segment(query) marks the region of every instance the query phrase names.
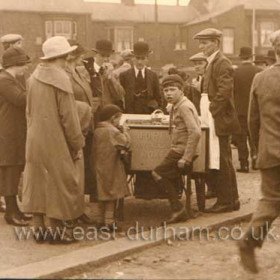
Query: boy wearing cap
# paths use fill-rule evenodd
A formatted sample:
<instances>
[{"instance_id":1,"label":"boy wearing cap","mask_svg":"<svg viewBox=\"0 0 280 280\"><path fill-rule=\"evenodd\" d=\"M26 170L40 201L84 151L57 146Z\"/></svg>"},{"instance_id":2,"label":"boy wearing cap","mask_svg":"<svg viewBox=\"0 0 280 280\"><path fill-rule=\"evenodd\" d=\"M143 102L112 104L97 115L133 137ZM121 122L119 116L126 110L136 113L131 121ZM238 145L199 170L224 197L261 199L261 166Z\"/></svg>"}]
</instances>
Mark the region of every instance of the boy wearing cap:
<instances>
[{"instance_id":1,"label":"boy wearing cap","mask_svg":"<svg viewBox=\"0 0 280 280\"><path fill-rule=\"evenodd\" d=\"M193 103L184 96L183 90L184 82L179 75L167 75L163 80L162 83L164 95L168 103L172 104L170 116L170 129L172 140L171 149L161 164L155 168L152 174L155 181L163 188L167 190L169 202L172 210L172 214L169 220L165 221L168 223L175 223L186 219L186 212L184 207L178 198L178 194L175 187L174 182L178 181L180 174L180 169L186 169L191 172L192 162L198 154L198 144L200 139L201 133L200 123L197 112Z\"/></svg>"},{"instance_id":2,"label":"boy wearing cap","mask_svg":"<svg viewBox=\"0 0 280 280\"><path fill-rule=\"evenodd\" d=\"M249 47L241 47L239 56L241 60L241 64L234 72L234 95L235 107L238 115L238 119L240 124L241 130L239 134L235 136L236 142L237 142L238 154L240 164L240 168L237 169L237 172L245 173L249 173L249 150L247 145L247 141L249 140L251 156L252 160L252 168L255 169L256 161L256 153L255 148L251 141L250 141L247 122L248 115L249 101L250 90L254 76L262 70L253 64L252 59L252 49Z\"/></svg>"},{"instance_id":3,"label":"boy wearing cap","mask_svg":"<svg viewBox=\"0 0 280 280\"><path fill-rule=\"evenodd\" d=\"M219 139L220 155L220 168L214 184L216 186L217 196L217 201L212 208L205 210L214 213L227 212L237 210L240 208L240 203L238 198L238 194L236 176L232 161L231 145L231 135L239 133L240 129L236 111L234 106L233 93L233 70L231 62L220 52L220 44L222 32L213 28L209 28L204 30L203 30L194 36L194 39L198 40L200 49L207 58L207 65L204 77L203 93L207 93L210 101L210 105L209 109L214 119L215 131Z\"/></svg>"},{"instance_id":4,"label":"boy wearing cap","mask_svg":"<svg viewBox=\"0 0 280 280\"><path fill-rule=\"evenodd\" d=\"M0 38L0 40L3 46L4 50L6 50L11 47L16 48L22 48L22 44L23 38L21 35L17 34L6 34Z\"/></svg>"}]
</instances>

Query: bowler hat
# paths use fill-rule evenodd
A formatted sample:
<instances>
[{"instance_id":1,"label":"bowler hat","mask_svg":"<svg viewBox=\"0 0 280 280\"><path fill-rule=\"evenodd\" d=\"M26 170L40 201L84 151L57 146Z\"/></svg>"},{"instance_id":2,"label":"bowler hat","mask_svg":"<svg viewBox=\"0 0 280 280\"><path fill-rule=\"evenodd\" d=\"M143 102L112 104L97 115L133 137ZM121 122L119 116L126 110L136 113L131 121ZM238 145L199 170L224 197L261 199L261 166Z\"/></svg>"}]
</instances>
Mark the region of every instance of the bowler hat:
<instances>
[{"instance_id":1,"label":"bowler hat","mask_svg":"<svg viewBox=\"0 0 280 280\"><path fill-rule=\"evenodd\" d=\"M26 64L31 63L30 57L21 49L19 48L8 48L4 53L2 57L2 64L3 68L7 68L13 66L22 66Z\"/></svg>"},{"instance_id":2,"label":"bowler hat","mask_svg":"<svg viewBox=\"0 0 280 280\"><path fill-rule=\"evenodd\" d=\"M240 50L239 57L242 58L248 58L252 57L252 48L250 47L241 47Z\"/></svg>"},{"instance_id":3,"label":"bowler hat","mask_svg":"<svg viewBox=\"0 0 280 280\"><path fill-rule=\"evenodd\" d=\"M165 87L171 84L172 84L176 83L181 85L182 87L184 84L184 82L182 78L177 74L170 74L172 75L167 75L163 78L162 82L162 86Z\"/></svg>"},{"instance_id":4,"label":"bowler hat","mask_svg":"<svg viewBox=\"0 0 280 280\"><path fill-rule=\"evenodd\" d=\"M62 36L55 36L48 39L43 43L42 50L44 54L44 57L40 57L41 60L47 60L60 57L70 53L77 49L77 46L70 46L70 45L66 38Z\"/></svg>"},{"instance_id":5,"label":"bowler hat","mask_svg":"<svg viewBox=\"0 0 280 280\"><path fill-rule=\"evenodd\" d=\"M198 53L194 55L189 58L190 61L200 61L202 60L206 61L207 59L205 55L204 56L203 52L199 52L201 53Z\"/></svg>"},{"instance_id":6,"label":"bowler hat","mask_svg":"<svg viewBox=\"0 0 280 280\"><path fill-rule=\"evenodd\" d=\"M152 53L152 52L149 47L149 45L145 42L138 42L136 43L135 43L133 47L133 51L132 53L136 56L147 56L147 55Z\"/></svg>"},{"instance_id":7,"label":"bowler hat","mask_svg":"<svg viewBox=\"0 0 280 280\"><path fill-rule=\"evenodd\" d=\"M276 55L274 50L268 50L267 57L266 55L265 59L268 60L276 61Z\"/></svg>"},{"instance_id":8,"label":"bowler hat","mask_svg":"<svg viewBox=\"0 0 280 280\"><path fill-rule=\"evenodd\" d=\"M194 39L216 39L220 40L220 39L222 36L222 32L220 30L213 28L209 28L205 29L196 34L193 38Z\"/></svg>"},{"instance_id":9,"label":"bowler hat","mask_svg":"<svg viewBox=\"0 0 280 280\"><path fill-rule=\"evenodd\" d=\"M101 110L99 114L100 121L105 121L109 120L115 115L119 113L122 113L122 111L117 105L111 104L107 104L109 105L104 106Z\"/></svg>"},{"instance_id":10,"label":"bowler hat","mask_svg":"<svg viewBox=\"0 0 280 280\"><path fill-rule=\"evenodd\" d=\"M2 44L3 43L14 43L20 40L23 40L23 37L19 34L7 34L5 35L0 38Z\"/></svg>"},{"instance_id":11,"label":"bowler hat","mask_svg":"<svg viewBox=\"0 0 280 280\"><path fill-rule=\"evenodd\" d=\"M108 40L98 40L96 43L96 47L94 48L92 48L92 50L98 53L106 55L109 55L114 52L112 42Z\"/></svg>"}]
</instances>

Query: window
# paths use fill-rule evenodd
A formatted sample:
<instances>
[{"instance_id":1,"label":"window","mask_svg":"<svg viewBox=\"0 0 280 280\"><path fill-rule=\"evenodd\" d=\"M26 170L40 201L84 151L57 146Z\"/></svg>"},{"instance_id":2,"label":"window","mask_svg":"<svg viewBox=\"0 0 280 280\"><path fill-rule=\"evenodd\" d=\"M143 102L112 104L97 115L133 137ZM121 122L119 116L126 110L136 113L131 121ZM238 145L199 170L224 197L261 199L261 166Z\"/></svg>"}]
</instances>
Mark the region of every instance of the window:
<instances>
[{"instance_id":1,"label":"window","mask_svg":"<svg viewBox=\"0 0 280 280\"><path fill-rule=\"evenodd\" d=\"M273 22L261 22L260 25L260 36L261 42L260 42L262 47L270 47L271 45L269 39L271 33L274 32L275 27Z\"/></svg>"},{"instance_id":2,"label":"window","mask_svg":"<svg viewBox=\"0 0 280 280\"><path fill-rule=\"evenodd\" d=\"M226 54L234 54L234 29L232 28L224 28L223 31L223 52Z\"/></svg>"},{"instance_id":3,"label":"window","mask_svg":"<svg viewBox=\"0 0 280 280\"><path fill-rule=\"evenodd\" d=\"M52 21L46 21L45 24L45 32L46 38L49 38L53 36L63 36L67 38L68 39L74 39L74 41L77 37L77 26L76 22L68 20L56 20Z\"/></svg>"},{"instance_id":4,"label":"window","mask_svg":"<svg viewBox=\"0 0 280 280\"><path fill-rule=\"evenodd\" d=\"M110 28L109 31L108 36L110 41L111 40L114 44L115 49L117 52L121 52L123 50L128 49L132 49L133 47L133 28L131 27L117 27L113 28Z\"/></svg>"}]
</instances>

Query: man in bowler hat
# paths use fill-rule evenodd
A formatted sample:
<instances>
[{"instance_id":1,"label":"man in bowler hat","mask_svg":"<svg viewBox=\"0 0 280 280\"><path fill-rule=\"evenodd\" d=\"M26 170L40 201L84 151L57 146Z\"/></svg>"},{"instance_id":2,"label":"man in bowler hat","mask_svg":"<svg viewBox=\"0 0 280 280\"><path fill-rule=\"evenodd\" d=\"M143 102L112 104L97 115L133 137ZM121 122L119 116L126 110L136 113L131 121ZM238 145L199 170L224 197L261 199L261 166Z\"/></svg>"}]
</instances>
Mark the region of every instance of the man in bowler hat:
<instances>
[{"instance_id":1,"label":"man in bowler hat","mask_svg":"<svg viewBox=\"0 0 280 280\"><path fill-rule=\"evenodd\" d=\"M124 89L126 93L125 98L125 112L135 114L148 114L152 113L155 109L159 108L161 104L161 98L159 84L159 80L157 74L147 68L148 55L152 52L150 49L148 44L144 42L138 42L134 44L133 51L134 58L133 62L134 66L130 69L120 74L120 82Z\"/></svg>"},{"instance_id":2,"label":"man in bowler hat","mask_svg":"<svg viewBox=\"0 0 280 280\"><path fill-rule=\"evenodd\" d=\"M194 36L194 39L198 40L200 49L207 58L207 66L204 78L203 92L208 94L210 102L210 107L209 109L214 119L215 129L217 135L219 139L220 153L220 168L215 179L215 184L217 195L217 200L213 207L212 207L206 211L216 213L233 211L239 209L240 205L238 196L236 176L232 161L232 156L230 143L231 135L237 133L239 130L239 125L233 99L233 71L231 62L220 52L220 45L222 32L213 28L209 28L204 30L203 30Z\"/></svg>"},{"instance_id":3,"label":"man in bowler hat","mask_svg":"<svg viewBox=\"0 0 280 280\"><path fill-rule=\"evenodd\" d=\"M249 47L241 47L239 56L241 60L241 65L235 70L234 75L234 96L235 106L238 114L238 118L240 125L241 131L236 137L237 146L238 150L238 155L240 164L240 168L237 169L237 172L248 173L249 171L249 151L247 143L248 139L249 140L251 156L252 160L252 168L255 169L256 161L256 149L250 140L249 135L247 122L249 102L249 97L251 85L255 74L261 71L261 69L254 65L252 61L252 49Z\"/></svg>"},{"instance_id":4,"label":"man in bowler hat","mask_svg":"<svg viewBox=\"0 0 280 280\"><path fill-rule=\"evenodd\" d=\"M268 50L267 56L265 58L266 62L268 67L272 67L276 62L276 55L274 50Z\"/></svg>"},{"instance_id":5,"label":"man in bowler hat","mask_svg":"<svg viewBox=\"0 0 280 280\"><path fill-rule=\"evenodd\" d=\"M114 53L112 42L108 40L98 40L96 43L96 47L91 50L94 52L94 57L85 58L84 64L90 76L90 80L92 91L93 96L94 110L98 111L106 105L109 104L114 104L122 107L123 90L120 85L118 81L110 74L109 63L110 56Z\"/></svg>"},{"instance_id":6,"label":"man in bowler hat","mask_svg":"<svg viewBox=\"0 0 280 280\"><path fill-rule=\"evenodd\" d=\"M280 212L280 155L279 151L280 141L280 94L279 96L280 88L280 29L271 34L271 42L274 48L277 58L275 66L259 73L254 77L250 95L249 116L248 118L249 130L252 140L258 148L257 166L260 170L261 178L261 186L262 196L253 215L252 219L246 232L241 241L238 243L241 257L241 262L244 268L254 273L258 272L255 256L255 249L262 246L264 240L268 237L267 235L274 220L279 216ZM269 236L275 238L274 236Z\"/></svg>"}]
</instances>

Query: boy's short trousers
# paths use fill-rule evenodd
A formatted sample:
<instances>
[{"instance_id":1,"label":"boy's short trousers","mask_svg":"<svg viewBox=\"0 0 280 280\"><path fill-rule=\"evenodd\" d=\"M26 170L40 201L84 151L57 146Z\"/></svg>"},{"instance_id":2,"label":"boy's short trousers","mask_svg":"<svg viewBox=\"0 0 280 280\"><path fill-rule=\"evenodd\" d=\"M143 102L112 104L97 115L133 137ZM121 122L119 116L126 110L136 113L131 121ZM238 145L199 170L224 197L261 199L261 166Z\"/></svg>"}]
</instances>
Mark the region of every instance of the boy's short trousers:
<instances>
[{"instance_id":1,"label":"boy's short trousers","mask_svg":"<svg viewBox=\"0 0 280 280\"><path fill-rule=\"evenodd\" d=\"M154 170L157 174L163 178L165 178L171 180L176 180L180 175L180 171L178 167L178 162L182 157L183 155L176 152L172 150L169 151L169 152L161 163L161 164L157 166Z\"/></svg>"}]
</instances>

